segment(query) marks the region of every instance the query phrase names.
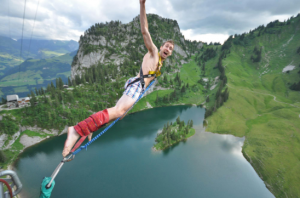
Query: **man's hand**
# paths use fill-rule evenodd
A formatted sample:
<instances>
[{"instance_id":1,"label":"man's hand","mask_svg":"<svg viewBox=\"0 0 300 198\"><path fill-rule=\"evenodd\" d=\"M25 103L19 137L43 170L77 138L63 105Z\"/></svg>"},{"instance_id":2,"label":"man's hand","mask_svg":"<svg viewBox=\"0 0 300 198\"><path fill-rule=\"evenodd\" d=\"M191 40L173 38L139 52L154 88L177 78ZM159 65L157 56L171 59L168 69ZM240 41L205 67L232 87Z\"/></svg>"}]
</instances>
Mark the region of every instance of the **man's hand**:
<instances>
[{"instance_id":1,"label":"man's hand","mask_svg":"<svg viewBox=\"0 0 300 198\"><path fill-rule=\"evenodd\" d=\"M148 25L147 18L146 14L145 5L146 0L140 0L140 18L141 32L143 36L144 41L146 48L147 48L151 55L157 54L157 49L153 42L148 29Z\"/></svg>"}]
</instances>

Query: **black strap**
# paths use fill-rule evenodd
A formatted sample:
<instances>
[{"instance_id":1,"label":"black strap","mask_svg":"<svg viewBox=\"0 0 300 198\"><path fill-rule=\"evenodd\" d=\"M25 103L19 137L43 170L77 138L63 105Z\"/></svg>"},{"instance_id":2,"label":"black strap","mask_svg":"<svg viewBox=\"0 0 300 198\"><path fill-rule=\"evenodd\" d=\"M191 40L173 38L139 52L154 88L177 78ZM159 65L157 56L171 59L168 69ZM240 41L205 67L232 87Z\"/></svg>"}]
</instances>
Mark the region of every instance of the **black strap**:
<instances>
[{"instance_id":1,"label":"black strap","mask_svg":"<svg viewBox=\"0 0 300 198\"><path fill-rule=\"evenodd\" d=\"M126 88L131 85L139 81L141 82L142 88L143 89L144 89L145 81L144 83L144 78L146 78L155 77L156 75L157 74L153 74L143 75L142 67L140 70L140 77L129 83Z\"/></svg>"},{"instance_id":2,"label":"black strap","mask_svg":"<svg viewBox=\"0 0 300 198\"><path fill-rule=\"evenodd\" d=\"M140 71L140 81L142 86L142 90L144 90L145 81L144 80L142 68L141 66Z\"/></svg>"}]
</instances>

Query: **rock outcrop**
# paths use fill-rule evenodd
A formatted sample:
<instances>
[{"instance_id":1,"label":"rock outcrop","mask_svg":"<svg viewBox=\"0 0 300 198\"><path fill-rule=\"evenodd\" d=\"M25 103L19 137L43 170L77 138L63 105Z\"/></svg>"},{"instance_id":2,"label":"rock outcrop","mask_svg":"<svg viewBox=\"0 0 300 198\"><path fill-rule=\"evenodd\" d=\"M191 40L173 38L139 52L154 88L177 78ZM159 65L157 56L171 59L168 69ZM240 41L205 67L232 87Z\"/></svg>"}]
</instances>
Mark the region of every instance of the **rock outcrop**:
<instances>
[{"instance_id":1,"label":"rock outcrop","mask_svg":"<svg viewBox=\"0 0 300 198\"><path fill-rule=\"evenodd\" d=\"M77 75L81 76L87 68L97 64L110 64L121 65L125 59L130 60L137 64L141 64L139 57L147 52L140 30L139 17L138 15L129 24L123 24L118 21L114 21L94 25L86 31L84 35L80 37L79 45L79 49L72 63L71 74L72 80ZM149 26L149 30L153 40L157 47L167 40L172 38L175 42L175 45L173 53L173 60L165 63L166 66L185 63L182 59L187 59L191 54L200 49L201 49L203 44L200 42L186 40L180 31L177 21L163 18L157 15L149 14L148 16ZM140 56L133 56L134 53L138 54Z\"/></svg>"}]
</instances>

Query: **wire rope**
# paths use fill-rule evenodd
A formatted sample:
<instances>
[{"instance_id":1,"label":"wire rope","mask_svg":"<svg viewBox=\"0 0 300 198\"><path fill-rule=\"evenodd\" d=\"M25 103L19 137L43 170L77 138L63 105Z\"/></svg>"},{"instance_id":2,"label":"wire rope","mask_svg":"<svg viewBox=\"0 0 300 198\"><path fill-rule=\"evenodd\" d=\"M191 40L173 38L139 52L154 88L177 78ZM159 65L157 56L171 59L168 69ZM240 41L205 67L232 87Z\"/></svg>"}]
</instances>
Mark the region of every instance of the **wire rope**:
<instances>
[{"instance_id":1,"label":"wire rope","mask_svg":"<svg viewBox=\"0 0 300 198\"><path fill-rule=\"evenodd\" d=\"M39 4L40 0L38 0L38 2L35 15L33 27L31 34L29 45L28 53L30 53L30 50L32 38L35 25L36 18L39 6Z\"/></svg>"},{"instance_id":2,"label":"wire rope","mask_svg":"<svg viewBox=\"0 0 300 198\"><path fill-rule=\"evenodd\" d=\"M20 55L20 59L22 59L22 53L23 43L23 39L24 25L25 18L26 6L26 0L25 1L24 8L23 19L22 34L21 40ZM18 83L21 83L19 82L20 80L20 73L21 63L19 66L19 70Z\"/></svg>"},{"instance_id":3,"label":"wire rope","mask_svg":"<svg viewBox=\"0 0 300 198\"><path fill-rule=\"evenodd\" d=\"M12 39L11 36L10 23L10 5L9 0L8 1L8 20L9 26L8 24L9 31L9 35L10 41L12 44L12 40L11 42Z\"/></svg>"}]
</instances>

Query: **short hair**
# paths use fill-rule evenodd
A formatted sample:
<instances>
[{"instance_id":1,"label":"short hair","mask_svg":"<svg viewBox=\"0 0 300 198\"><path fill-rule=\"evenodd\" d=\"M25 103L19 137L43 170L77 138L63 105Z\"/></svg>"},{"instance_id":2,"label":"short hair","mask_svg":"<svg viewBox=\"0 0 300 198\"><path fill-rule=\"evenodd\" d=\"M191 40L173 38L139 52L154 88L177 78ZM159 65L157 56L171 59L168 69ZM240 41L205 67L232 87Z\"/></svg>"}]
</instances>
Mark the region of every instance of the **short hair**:
<instances>
[{"instance_id":1,"label":"short hair","mask_svg":"<svg viewBox=\"0 0 300 198\"><path fill-rule=\"evenodd\" d=\"M171 43L174 47L175 45L175 44L173 40L171 39L166 41L160 46L163 46L167 43Z\"/></svg>"}]
</instances>

